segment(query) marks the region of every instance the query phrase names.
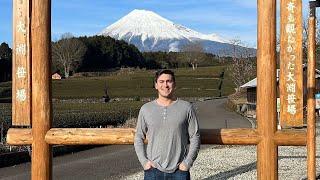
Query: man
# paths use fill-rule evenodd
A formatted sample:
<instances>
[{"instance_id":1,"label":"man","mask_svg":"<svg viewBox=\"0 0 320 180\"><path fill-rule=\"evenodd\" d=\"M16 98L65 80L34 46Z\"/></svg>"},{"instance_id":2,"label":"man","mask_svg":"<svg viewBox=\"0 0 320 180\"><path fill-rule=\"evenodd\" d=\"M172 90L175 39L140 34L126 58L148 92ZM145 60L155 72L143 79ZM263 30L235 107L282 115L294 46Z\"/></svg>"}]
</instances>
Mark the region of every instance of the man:
<instances>
[{"instance_id":1,"label":"man","mask_svg":"<svg viewBox=\"0 0 320 180\"><path fill-rule=\"evenodd\" d=\"M144 169L144 180L155 179L190 179L190 174L189 170L197 156L200 146L200 134L196 115L194 109L190 103L176 98L174 94L176 84L174 73L170 70L161 70L156 73L154 82L155 84L155 88L158 92L158 98L155 100L147 103L142 106L139 113L135 136L134 145L138 158ZM147 147L145 150L144 143L145 138L148 142ZM188 143L190 144L188 149Z\"/></svg>"}]
</instances>

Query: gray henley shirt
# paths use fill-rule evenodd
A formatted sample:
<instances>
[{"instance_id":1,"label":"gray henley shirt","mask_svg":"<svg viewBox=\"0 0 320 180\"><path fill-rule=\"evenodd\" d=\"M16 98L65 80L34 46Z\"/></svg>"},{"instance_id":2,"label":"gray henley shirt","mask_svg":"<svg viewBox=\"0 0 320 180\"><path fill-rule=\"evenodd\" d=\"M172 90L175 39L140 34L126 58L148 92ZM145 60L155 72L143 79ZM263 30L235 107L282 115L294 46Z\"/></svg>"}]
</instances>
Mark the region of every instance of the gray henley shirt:
<instances>
[{"instance_id":1,"label":"gray henley shirt","mask_svg":"<svg viewBox=\"0 0 320 180\"><path fill-rule=\"evenodd\" d=\"M147 103L142 106L139 113L134 144L137 155L140 162L143 167L150 160L156 167L158 169L163 172L171 173L178 169L179 164L183 163L189 170L197 156L200 146L200 136L198 123L195 111L193 107L189 102L177 99L177 100L168 106L162 106L158 104L156 100ZM145 137L148 141L146 149L144 143Z\"/></svg>"}]
</instances>

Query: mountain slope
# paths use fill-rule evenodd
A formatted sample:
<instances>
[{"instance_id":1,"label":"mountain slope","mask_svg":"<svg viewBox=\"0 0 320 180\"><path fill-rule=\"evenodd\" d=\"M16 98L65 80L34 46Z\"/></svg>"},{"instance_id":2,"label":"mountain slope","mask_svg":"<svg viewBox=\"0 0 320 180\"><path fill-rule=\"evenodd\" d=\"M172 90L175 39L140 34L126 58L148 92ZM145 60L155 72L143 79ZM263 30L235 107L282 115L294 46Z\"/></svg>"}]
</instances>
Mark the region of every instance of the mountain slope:
<instances>
[{"instance_id":1,"label":"mountain slope","mask_svg":"<svg viewBox=\"0 0 320 180\"><path fill-rule=\"evenodd\" d=\"M99 35L109 36L119 40L123 40L129 43L133 44L141 51L180 51L186 45L193 42L198 42L202 44L205 51L210 53L217 54L222 54L227 55L232 52L229 50L231 46L227 40L215 34L206 35L170 21L151 11L143 10L134 10L116 22L104 29Z\"/></svg>"}]
</instances>

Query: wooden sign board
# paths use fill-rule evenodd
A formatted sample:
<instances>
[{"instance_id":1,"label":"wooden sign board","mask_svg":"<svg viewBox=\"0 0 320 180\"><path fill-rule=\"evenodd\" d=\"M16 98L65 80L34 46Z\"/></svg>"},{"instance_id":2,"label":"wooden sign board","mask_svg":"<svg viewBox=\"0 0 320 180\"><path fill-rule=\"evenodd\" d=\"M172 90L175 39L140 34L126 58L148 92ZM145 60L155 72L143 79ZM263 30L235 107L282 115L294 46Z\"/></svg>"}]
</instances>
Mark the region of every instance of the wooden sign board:
<instances>
[{"instance_id":1,"label":"wooden sign board","mask_svg":"<svg viewBox=\"0 0 320 180\"><path fill-rule=\"evenodd\" d=\"M280 50L280 101L281 105L280 116L280 123L281 127L288 127L303 126L303 78L302 55L302 0L281 0L280 10L281 16L281 23Z\"/></svg>"},{"instance_id":2,"label":"wooden sign board","mask_svg":"<svg viewBox=\"0 0 320 180\"><path fill-rule=\"evenodd\" d=\"M13 54L12 89L12 125L23 126L31 126L31 59L30 36L30 0L13 0Z\"/></svg>"}]
</instances>

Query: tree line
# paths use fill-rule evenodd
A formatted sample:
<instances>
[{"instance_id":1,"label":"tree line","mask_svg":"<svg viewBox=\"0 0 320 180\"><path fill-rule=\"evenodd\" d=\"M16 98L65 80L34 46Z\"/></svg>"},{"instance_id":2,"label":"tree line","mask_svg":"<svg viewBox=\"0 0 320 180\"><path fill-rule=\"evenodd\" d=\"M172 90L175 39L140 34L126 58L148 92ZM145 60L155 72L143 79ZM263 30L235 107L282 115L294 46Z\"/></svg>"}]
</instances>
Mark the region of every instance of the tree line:
<instances>
[{"instance_id":1,"label":"tree line","mask_svg":"<svg viewBox=\"0 0 320 180\"><path fill-rule=\"evenodd\" d=\"M170 68L189 67L208 66L220 64L218 56L212 54L204 53L203 49L198 49L192 53L188 52L141 52L133 45L121 40L116 40L110 37L101 36L81 37L73 37L70 33L66 33L57 41L52 43L52 58L53 62L52 71L59 71L66 77L68 77L70 73L85 72L96 72L107 71L116 68L123 68L130 67L151 69ZM192 49L197 44L190 44L185 46Z\"/></svg>"},{"instance_id":2,"label":"tree line","mask_svg":"<svg viewBox=\"0 0 320 180\"><path fill-rule=\"evenodd\" d=\"M0 82L6 81L10 81L11 80L12 72L12 50L7 43L3 42L0 46Z\"/></svg>"},{"instance_id":3,"label":"tree line","mask_svg":"<svg viewBox=\"0 0 320 180\"><path fill-rule=\"evenodd\" d=\"M71 74L79 72L101 72L116 68L124 68L129 67L150 69L173 68L187 67L212 66L220 64L222 60L219 56L207 53L206 54L198 44L190 44L185 46L183 52L141 52L133 45L121 40L116 40L108 36L75 37L70 33L66 33L61 36L59 40L52 42L52 73L57 72L67 78ZM0 47L0 81L7 81L11 80L12 58L12 50L7 43L2 43Z\"/></svg>"}]
</instances>

